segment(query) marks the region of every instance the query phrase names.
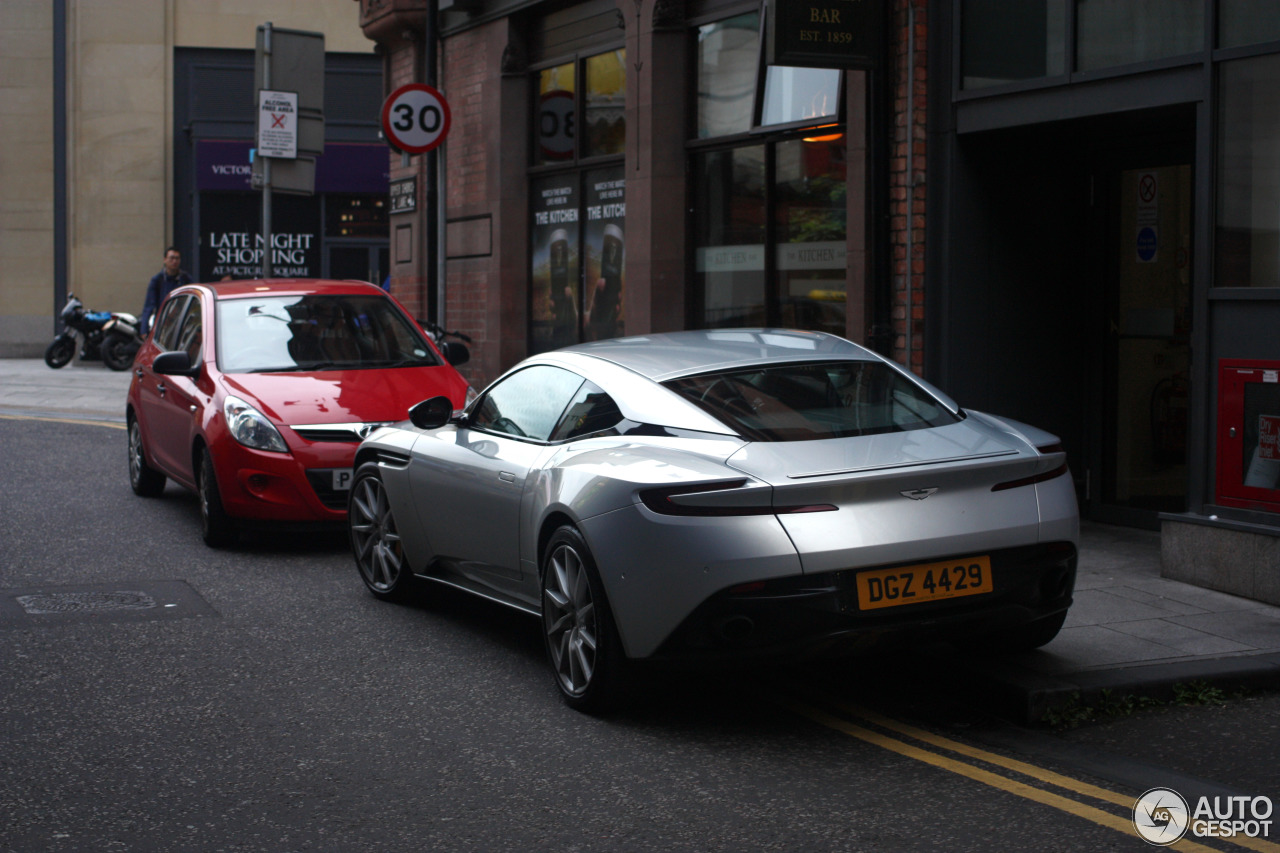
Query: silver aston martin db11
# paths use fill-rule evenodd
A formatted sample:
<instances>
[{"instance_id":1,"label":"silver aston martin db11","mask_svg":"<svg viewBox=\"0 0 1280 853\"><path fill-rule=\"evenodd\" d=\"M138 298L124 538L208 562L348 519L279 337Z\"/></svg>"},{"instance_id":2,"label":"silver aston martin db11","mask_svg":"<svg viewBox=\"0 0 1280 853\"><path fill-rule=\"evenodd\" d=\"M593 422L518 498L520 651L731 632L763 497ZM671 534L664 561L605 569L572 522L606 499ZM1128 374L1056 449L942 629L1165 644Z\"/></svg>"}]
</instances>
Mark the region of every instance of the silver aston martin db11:
<instances>
[{"instance_id":1,"label":"silver aston martin db11","mask_svg":"<svg viewBox=\"0 0 1280 853\"><path fill-rule=\"evenodd\" d=\"M826 334L765 329L676 332L587 343L529 358L500 377L461 413L440 396L414 406L407 422L375 432L359 447L347 521L356 562L365 584L378 599L402 599L420 577L464 590L540 617L556 682L570 706L593 711L611 704L634 661L854 652L898 641L975 638L998 648L1035 648L1057 635L1073 597L1078 533L1077 499L1059 439L1020 423L965 409L897 364L846 340Z\"/></svg>"}]
</instances>

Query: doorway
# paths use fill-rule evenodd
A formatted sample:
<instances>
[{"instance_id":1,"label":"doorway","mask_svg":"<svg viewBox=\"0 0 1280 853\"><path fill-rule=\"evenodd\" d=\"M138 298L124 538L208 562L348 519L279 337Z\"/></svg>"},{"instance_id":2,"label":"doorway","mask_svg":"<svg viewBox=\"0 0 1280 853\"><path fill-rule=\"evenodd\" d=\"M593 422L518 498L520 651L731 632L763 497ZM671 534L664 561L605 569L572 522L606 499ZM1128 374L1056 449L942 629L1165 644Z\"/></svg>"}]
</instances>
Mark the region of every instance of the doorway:
<instances>
[{"instance_id":1,"label":"doorway","mask_svg":"<svg viewBox=\"0 0 1280 853\"><path fill-rule=\"evenodd\" d=\"M1105 231L1099 243L1103 292L1097 388L1094 429L1099 438L1090 462L1086 496L1088 516L1099 520L1143 526L1155 525L1158 512L1181 512L1186 509L1188 413L1190 378L1192 203L1194 191L1190 152L1168 152L1164 158L1147 155L1146 163L1105 164L1094 173L1096 223Z\"/></svg>"},{"instance_id":2,"label":"doorway","mask_svg":"<svg viewBox=\"0 0 1280 853\"><path fill-rule=\"evenodd\" d=\"M390 272L388 247L383 243L368 242L356 244L328 244L326 263L327 271L325 275L330 279L367 281L381 286L385 278Z\"/></svg>"},{"instance_id":3,"label":"doorway","mask_svg":"<svg viewBox=\"0 0 1280 853\"><path fill-rule=\"evenodd\" d=\"M1198 114L1192 104L1010 128L958 136L951 200L952 214L943 243L945 288L935 288L925 324L930 359L925 373L964 405L1032 424L1059 436L1067 453L1083 515L1097 521L1156 529L1160 513L1185 511L1188 485L1187 448L1190 359L1195 131Z\"/></svg>"}]
</instances>

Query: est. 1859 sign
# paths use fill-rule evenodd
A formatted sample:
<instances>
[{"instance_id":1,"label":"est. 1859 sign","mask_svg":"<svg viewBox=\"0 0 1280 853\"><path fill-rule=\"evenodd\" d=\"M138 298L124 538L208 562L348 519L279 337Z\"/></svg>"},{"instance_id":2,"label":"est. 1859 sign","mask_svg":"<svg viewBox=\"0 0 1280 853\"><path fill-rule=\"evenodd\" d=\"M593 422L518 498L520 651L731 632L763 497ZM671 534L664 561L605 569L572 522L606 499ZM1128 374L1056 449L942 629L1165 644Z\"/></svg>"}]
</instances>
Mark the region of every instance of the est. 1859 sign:
<instances>
[{"instance_id":1,"label":"est. 1859 sign","mask_svg":"<svg viewBox=\"0 0 1280 853\"><path fill-rule=\"evenodd\" d=\"M860 68L869 69L879 66L882 38L881 11L886 0L769 0L766 13L767 62L772 65L836 68Z\"/></svg>"}]
</instances>

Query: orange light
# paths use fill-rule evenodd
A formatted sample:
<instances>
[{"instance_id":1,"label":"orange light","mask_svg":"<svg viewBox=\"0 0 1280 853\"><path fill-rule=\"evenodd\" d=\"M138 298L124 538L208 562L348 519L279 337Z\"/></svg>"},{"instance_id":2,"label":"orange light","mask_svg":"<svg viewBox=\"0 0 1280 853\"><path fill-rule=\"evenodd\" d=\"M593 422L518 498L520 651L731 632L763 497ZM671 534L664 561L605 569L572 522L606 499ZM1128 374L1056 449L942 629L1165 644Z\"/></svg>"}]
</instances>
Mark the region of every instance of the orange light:
<instances>
[{"instance_id":1,"label":"orange light","mask_svg":"<svg viewBox=\"0 0 1280 853\"><path fill-rule=\"evenodd\" d=\"M842 133L835 133L802 138L804 142L829 142L841 139L845 135ZM839 126L836 124L829 124L815 127L812 130L816 131Z\"/></svg>"}]
</instances>

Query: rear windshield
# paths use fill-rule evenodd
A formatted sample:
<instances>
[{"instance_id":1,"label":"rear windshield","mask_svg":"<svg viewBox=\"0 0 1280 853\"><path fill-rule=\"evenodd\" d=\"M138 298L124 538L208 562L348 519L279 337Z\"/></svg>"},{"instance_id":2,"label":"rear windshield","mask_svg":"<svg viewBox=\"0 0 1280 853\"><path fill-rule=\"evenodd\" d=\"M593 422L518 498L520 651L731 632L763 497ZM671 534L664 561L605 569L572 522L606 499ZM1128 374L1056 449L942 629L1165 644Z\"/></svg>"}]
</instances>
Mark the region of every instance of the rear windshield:
<instances>
[{"instance_id":1,"label":"rear windshield","mask_svg":"<svg viewBox=\"0 0 1280 853\"><path fill-rule=\"evenodd\" d=\"M789 364L710 373L668 381L664 385L700 407L746 437L758 441L797 441L880 434L941 426L960 419L929 394L883 362L834 362Z\"/></svg>"},{"instance_id":2,"label":"rear windshield","mask_svg":"<svg viewBox=\"0 0 1280 853\"><path fill-rule=\"evenodd\" d=\"M341 295L268 296L219 300L217 307L219 368L224 372L262 372L430 366L441 363L421 334L385 295Z\"/></svg>"}]
</instances>

